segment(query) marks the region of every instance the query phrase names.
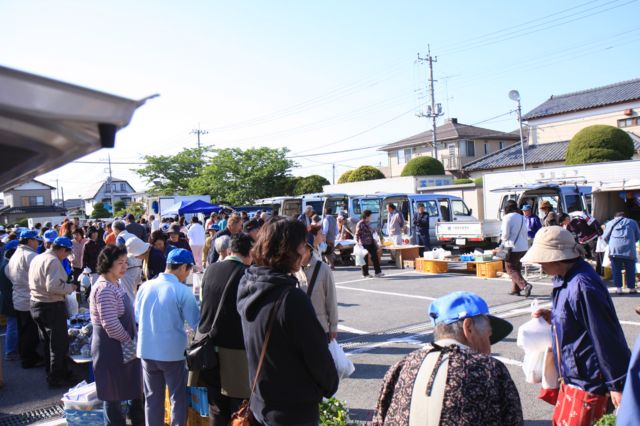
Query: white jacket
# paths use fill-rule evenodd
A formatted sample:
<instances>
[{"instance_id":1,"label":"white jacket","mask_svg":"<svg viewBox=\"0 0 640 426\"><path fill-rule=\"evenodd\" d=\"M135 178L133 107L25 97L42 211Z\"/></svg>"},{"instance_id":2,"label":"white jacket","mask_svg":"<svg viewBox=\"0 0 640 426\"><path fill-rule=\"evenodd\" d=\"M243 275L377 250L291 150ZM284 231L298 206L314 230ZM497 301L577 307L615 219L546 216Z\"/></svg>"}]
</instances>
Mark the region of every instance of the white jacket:
<instances>
[{"instance_id":1,"label":"white jacket","mask_svg":"<svg viewBox=\"0 0 640 426\"><path fill-rule=\"evenodd\" d=\"M29 284L29 268L33 259L37 256L37 252L27 245L20 244L11 258L5 268L5 274L13 285L13 301L14 309L18 311L26 312L30 311L30 300L31 298Z\"/></svg>"},{"instance_id":2,"label":"white jacket","mask_svg":"<svg viewBox=\"0 0 640 426\"><path fill-rule=\"evenodd\" d=\"M187 234L189 241L190 246L204 246L205 242L205 232L204 228L201 224L197 223L192 223L189 227Z\"/></svg>"}]
</instances>

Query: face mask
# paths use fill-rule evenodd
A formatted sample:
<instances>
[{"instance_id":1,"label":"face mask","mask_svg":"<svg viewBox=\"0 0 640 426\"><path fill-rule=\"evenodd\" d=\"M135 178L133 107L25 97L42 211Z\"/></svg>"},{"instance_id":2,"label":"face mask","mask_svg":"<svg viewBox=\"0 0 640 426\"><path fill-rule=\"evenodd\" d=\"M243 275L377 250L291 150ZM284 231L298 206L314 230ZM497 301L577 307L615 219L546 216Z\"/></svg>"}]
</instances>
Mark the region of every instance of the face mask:
<instances>
[{"instance_id":1,"label":"face mask","mask_svg":"<svg viewBox=\"0 0 640 426\"><path fill-rule=\"evenodd\" d=\"M323 242L319 244L318 248L320 252L325 252L327 250L327 246L326 242Z\"/></svg>"}]
</instances>

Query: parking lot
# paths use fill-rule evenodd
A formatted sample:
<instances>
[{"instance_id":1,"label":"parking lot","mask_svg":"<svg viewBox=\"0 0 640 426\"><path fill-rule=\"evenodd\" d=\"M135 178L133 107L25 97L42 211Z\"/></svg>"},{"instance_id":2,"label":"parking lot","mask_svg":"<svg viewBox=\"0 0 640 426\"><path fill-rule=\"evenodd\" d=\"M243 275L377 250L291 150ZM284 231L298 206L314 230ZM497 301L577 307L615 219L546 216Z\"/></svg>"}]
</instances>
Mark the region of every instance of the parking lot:
<instances>
[{"instance_id":1,"label":"parking lot","mask_svg":"<svg viewBox=\"0 0 640 426\"><path fill-rule=\"evenodd\" d=\"M550 304L551 285L548 279L532 281L534 285L531 299L507 295L511 283L506 279L480 279L468 273L456 272L434 275L426 274L407 269L401 270L389 265L385 257L383 269L386 277L362 279L359 269L354 267L338 267L335 272L338 295L340 322L338 340L357 368L351 377L342 381L336 396L347 403L352 419L367 421L371 418L383 377L388 368L408 353L431 340L431 325L427 315L428 306L436 298L452 291L467 290L480 294L488 303L492 312L510 320L514 326L512 334L493 347L493 354L507 365L519 392L527 425L550 424L552 407L536 398L539 390L538 385L526 384L520 365L524 353L516 346L517 328L529 319L530 305L535 298L542 306ZM57 404L64 391L47 389L42 370L22 370L17 362L5 362L5 388L0 391L0 425L3 424L3 415L23 413ZM630 348L640 333L640 319L633 310L640 301L635 295L612 296ZM86 372L83 367L76 366L75 370L79 376Z\"/></svg>"},{"instance_id":2,"label":"parking lot","mask_svg":"<svg viewBox=\"0 0 640 426\"><path fill-rule=\"evenodd\" d=\"M534 287L530 299L507 295L511 283L506 279L481 279L469 274L455 273L432 275L409 270L400 270L390 266L384 269L386 276L379 279L363 279L355 267L338 268L335 273L338 295L340 322L338 339L356 366L356 371L351 377L341 382L337 397L348 404L352 418L365 421L371 418L383 377L388 368L408 353L431 340L431 325L426 313L432 300L449 292L463 290L476 292L487 301L492 312L511 321L515 330L503 341L493 346L493 354L507 365L519 392L527 425L550 424L552 406L538 399L539 385L525 383L521 365L523 353L516 345L517 328L530 319L530 307L532 300L537 299L541 306L550 305L551 284L548 278L533 280ZM630 348L640 333L640 319L633 309L640 301L635 295L612 296Z\"/></svg>"}]
</instances>

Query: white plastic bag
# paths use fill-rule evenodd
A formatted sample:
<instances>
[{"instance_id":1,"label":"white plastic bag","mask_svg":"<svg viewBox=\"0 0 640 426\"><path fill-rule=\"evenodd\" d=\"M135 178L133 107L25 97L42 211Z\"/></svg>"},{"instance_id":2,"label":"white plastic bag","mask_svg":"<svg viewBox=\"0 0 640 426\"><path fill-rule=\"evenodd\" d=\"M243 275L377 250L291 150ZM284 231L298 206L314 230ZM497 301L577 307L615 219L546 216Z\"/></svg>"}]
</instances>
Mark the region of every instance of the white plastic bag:
<instances>
[{"instance_id":1,"label":"white plastic bag","mask_svg":"<svg viewBox=\"0 0 640 426\"><path fill-rule=\"evenodd\" d=\"M545 352L548 348L552 346L552 340L551 325L546 322L542 317L537 318L533 318L518 328L517 345L523 349L527 354L530 353Z\"/></svg>"},{"instance_id":2,"label":"white plastic bag","mask_svg":"<svg viewBox=\"0 0 640 426\"><path fill-rule=\"evenodd\" d=\"M366 249L362 246L362 245L358 244L354 247L353 252L355 259L355 265L358 266L362 266L366 265L366 261L365 257L368 253Z\"/></svg>"},{"instance_id":3,"label":"white plastic bag","mask_svg":"<svg viewBox=\"0 0 640 426\"><path fill-rule=\"evenodd\" d=\"M65 296L65 302L68 314L70 316L78 314L79 307L77 299L77 292L75 291Z\"/></svg>"},{"instance_id":4,"label":"white plastic bag","mask_svg":"<svg viewBox=\"0 0 640 426\"><path fill-rule=\"evenodd\" d=\"M535 384L542 382L543 374L543 368L545 355L546 351L544 352L530 352L526 353L524 358L522 367L525 375L525 382Z\"/></svg>"},{"instance_id":5,"label":"white plastic bag","mask_svg":"<svg viewBox=\"0 0 640 426\"><path fill-rule=\"evenodd\" d=\"M609 246L607 246L605 250L603 255L602 266L604 268L610 268L611 266L611 261L609 255Z\"/></svg>"},{"instance_id":6,"label":"white plastic bag","mask_svg":"<svg viewBox=\"0 0 640 426\"><path fill-rule=\"evenodd\" d=\"M334 338L329 344L329 349L333 358L339 378L342 379L350 376L355 371L355 367L353 363L346 355L341 347Z\"/></svg>"}]
</instances>

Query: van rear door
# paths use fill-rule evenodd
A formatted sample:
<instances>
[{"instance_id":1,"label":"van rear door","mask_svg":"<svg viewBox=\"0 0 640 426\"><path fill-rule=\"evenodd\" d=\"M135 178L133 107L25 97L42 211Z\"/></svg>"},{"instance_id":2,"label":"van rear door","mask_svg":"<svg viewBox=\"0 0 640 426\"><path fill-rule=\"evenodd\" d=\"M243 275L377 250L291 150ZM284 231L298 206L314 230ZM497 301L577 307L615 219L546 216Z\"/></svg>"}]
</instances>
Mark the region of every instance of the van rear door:
<instances>
[{"instance_id":1,"label":"van rear door","mask_svg":"<svg viewBox=\"0 0 640 426\"><path fill-rule=\"evenodd\" d=\"M397 210L402 216L407 227L411 231L412 219L412 208L409 199L406 195L397 195L395 196L385 197L382 202L382 206L380 214L381 216L381 231L384 236L388 236L387 222L388 222L387 206L391 204L395 205Z\"/></svg>"}]
</instances>

